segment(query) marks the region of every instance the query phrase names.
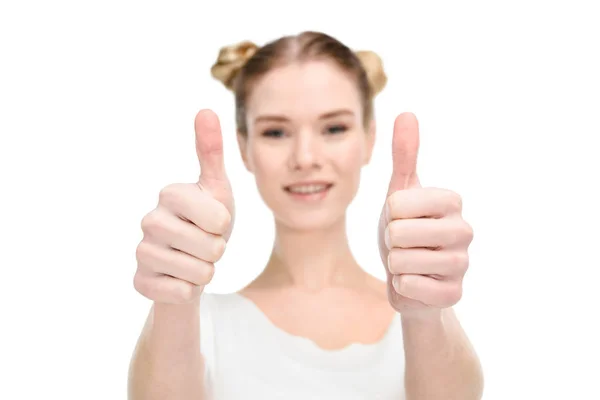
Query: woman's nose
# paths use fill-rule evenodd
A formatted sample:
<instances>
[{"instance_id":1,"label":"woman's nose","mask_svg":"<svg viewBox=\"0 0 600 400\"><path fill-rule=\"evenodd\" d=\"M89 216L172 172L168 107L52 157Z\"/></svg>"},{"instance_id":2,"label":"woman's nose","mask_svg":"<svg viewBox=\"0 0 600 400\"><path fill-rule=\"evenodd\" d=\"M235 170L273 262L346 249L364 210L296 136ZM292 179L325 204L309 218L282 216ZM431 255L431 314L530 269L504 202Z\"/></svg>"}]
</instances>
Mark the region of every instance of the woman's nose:
<instances>
[{"instance_id":1,"label":"woman's nose","mask_svg":"<svg viewBox=\"0 0 600 400\"><path fill-rule=\"evenodd\" d=\"M321 144L318 137L312 133L307 132L296 136L293 142L293 148L291 152L290 163L290 168L298 170L316 168L320 168L322 164L321 149Z\"/></svg>"}]
</instances>

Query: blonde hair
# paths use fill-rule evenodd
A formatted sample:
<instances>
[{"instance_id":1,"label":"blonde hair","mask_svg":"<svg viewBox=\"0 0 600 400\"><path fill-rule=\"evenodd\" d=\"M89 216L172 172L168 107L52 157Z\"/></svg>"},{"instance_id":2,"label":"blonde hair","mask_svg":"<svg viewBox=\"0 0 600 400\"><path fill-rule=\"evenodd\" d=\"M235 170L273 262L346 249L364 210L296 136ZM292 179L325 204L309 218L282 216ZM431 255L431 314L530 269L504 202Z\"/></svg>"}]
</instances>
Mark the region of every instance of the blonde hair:
<instances>
[{"instance_id":1,"label":"blonde hair","mask_svg":"<svg viewBox=\"0 0 600 400\"><path fill-rule=\"evenodd\" d=\"M245 112L247 99L254 83L273 68L295 62L300 62L318 59L327 59L332 61L344 71L354 78L361 95L365 127L373 117L373 98L382 91L387 83L387 79L381 58L373 51L353 51L338 40L324 33L311 31L306 31L294 36L284 36L261 47L250 41L244 41L221 48L216 61L211 68L211 73L213 77L223 83L226 88L235 93L236 103L236 119L239 133L247 134L246 117Z\"/></svg>"}]
</instances>

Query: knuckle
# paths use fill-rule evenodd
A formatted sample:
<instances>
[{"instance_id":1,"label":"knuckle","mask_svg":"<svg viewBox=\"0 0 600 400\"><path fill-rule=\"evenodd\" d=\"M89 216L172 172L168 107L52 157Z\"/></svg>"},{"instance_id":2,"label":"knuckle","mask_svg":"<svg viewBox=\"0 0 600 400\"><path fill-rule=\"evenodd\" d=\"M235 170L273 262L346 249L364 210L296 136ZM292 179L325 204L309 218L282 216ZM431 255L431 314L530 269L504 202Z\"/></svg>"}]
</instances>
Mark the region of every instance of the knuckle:
<instances>
[{"instance_id":1,"label":"knuckle","mask_svg":"<svg viewBox=\"0 0 600 400\"><path fill-rule=\"evenodd\" d=\"M178 202L181 197L182 189L182 184L178 183L173 183L166 186L159 191L159 203L167 206L172 205Z\"/></svg>"},{"instance_id":2,"label":"knuckle","mask_svg":"<svg viewBox=\"0 0 600 400\"><path fill-rule=\"evenodd\" d=\"M458 280L445 283L444 288L439 294L438 301L441 302L440 306L446 307L450 307L456 304L461 300L463 292L462 287L462 280Z\"/></svg>"},{"instance_id":3,"label":"knuckle","mask_svg":"<svg viewBox=\"0 0 600 400\"><path fill-rule=\"evenodd\" d=\"M143 274L138 271L134 276L133 281L133 285L135 290L142 295L147 298L151 299L152 293L150 282Z\"/></svg>"},{"instance_id":4,"label":"knuckle","mask_svg":"<svg viewBox=\"0 0 600 400\"><path fill-rule=\"evenodd\" d=\"M224 238L223 237L219 237L212 241L210 252L211 263L212 262L216 262L221 258L224 253L226 246L226 242Z\"/></svg>"},{"instance_id":5,"label":"knuckle","mask_svg":"<svg viewBox=\"0 0 600 400\"><path fill-rule=\"evenodd\" d=\"M459 283L449 292L448 297L448 304L453 305L457 303L461 300L463 294L462 285Z\"/></svg>"},{"instance_id":6,"label":"knuckle","mask_svg":"<svg viewBox=\"0 0 600 400\"><path fill-rule=\"evenodd\" d=\"M156 209L146 214L142 219L141 224L142 232L147 233L154 232L161 229L161 219Z\"/></svg>"},{"instance_id":7,"label":"knuckle","mask_svg":"<svg viewBox=\"0 0 600 400\"><path fill-rule=\"evenodd\" d=\"M449 190L446 190L448 199L447 201L448 213L454 213L461 212L463 208L463 201L461 196L457 193L453 191Z\"/></svg>"},{"instance_id":8,"label":"knuckle","mask_svg":"<svg viewBox=\"0 0 600 400\"><path fill-rule=\"evenodd\" d=\"M162 188L158 195L158 203L163 206L169 210L177 210L182 208L181 206L184 202L189 191L185 184L181 183L173 183Z\"/></svg>"},{"instance_id":9,"label":"knuckle","mask_svg":"<svg viewBox=\"0 0 600 400\"><path fill-rule=\"evenodd\" d=\"M211 282L212 279L214 275L215 271L214 265L211 263L207 263L200 268L199 269L199 275L198 284L201 285L205 285Z\"/></svg>"},{"instance_id":10,"label":"knuckle","mask_svg":"<svg viewBox=\"0 0 600 400\"><path fill-rule=\"evenodd\" d=\"M206 281L207 283L211 281L212 281L213 278L215 273L215 269L214 264L210 263L211 264L207 265L206 272Z\"/></svg>"},{"instance_id":11,"label":"knuckle","mask_svg":"<svg viewBox=\"0 0 600 400\"><path fill-rule=\"evenodd\" d=\"M228 210L224 207L223 207L222 211L215 213L215 222L216 228L219 232L223 233L227 231L230 225L231 221L231 216Z\"/></svg>"},{"instance_id":12,"label":"knuckle","mask_svg":"<svg viewBox=\"0 0 600 400\"><path fill-rule=\"evenodd\" d=\"M143 239L138 245L136 249L136 259L138 264L138 268L143 267L150 254L150 250L149 248L151 245L145 241Z\"/></svg>"},{"instance_id":13,"label":"knuckle","mask_svg":"<svg viewBox=\"0 0 600 400\"><path fill-rule=\"evenodd\" d=\"M139 267L141 263L145 258L146 254L145 243L143 240L137 245L135 253L135 257Z\"/></svg>"},{"instance_id":14,"label":"knuckle","mask_svg":"<svg viewBox=\"0 0 600 400\"><path fill-rule=\"evenodd\" d=\"M465 221L463 221L463 233L464 237L468 240L469 243L473 240L474 236L474 230L472 226L468 223Z\"/></svg>"},{"instance_id":15,"label":"knuckle","mask_svg":"<svg viewBox=\"0 0 600 400\"><path fill-rule=\"evenodd\" d=\"M472 229L468 223L461 219L455 219L450 225L450 223L446 225L447 234L448 234L447 240L449 245L465 244L470 244L473 238L473 233Z\"/></svg>"},{"instance_id":16,"label":"knuckle","mask_svg":"<svg viewBox=\"0 0 600 400\"><path fill-rule=\"evenodd\" d=\"M468 268L469 262L469 258L468 253L464 252L456 252L451 254L451 265L459 274L464 275Z\"/></svg>"},{"instance_id":17,"label":"knuckle","mask_svg":"<svg viewBox=\"0 0 600 400\"><path fill-rule=\"evenodd\" d=\"M180 281L181 284L177 286L177 289L175 295L177 302L182 303L187 303L193 300L195 295L194 285L184 281Z\"/></svg>"}]
</instances>

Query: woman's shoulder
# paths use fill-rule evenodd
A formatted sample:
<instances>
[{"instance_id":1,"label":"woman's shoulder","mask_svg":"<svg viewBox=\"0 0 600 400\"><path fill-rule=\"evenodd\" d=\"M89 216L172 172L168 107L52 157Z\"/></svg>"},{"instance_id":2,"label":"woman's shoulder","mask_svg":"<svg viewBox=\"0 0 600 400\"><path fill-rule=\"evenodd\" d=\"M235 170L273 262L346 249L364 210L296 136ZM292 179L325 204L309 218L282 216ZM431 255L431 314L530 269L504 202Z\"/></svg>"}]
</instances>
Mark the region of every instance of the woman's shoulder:
<instances>
[{"instance_id":1,"label":"woman's shoulder","mask_svg":"<svg viewBox=\"0 0 600 400\"><path fill-rule=\"evenodd\" d=\"M200 320L201 332L205 340L210 341L216 340L216 336L219 336L214 332L226 332L239 327L237 324L241 324L243 320L247 321L248 314L244 308L247 307L238 293L234 292L230 293L217 293L203 292L200 299Z\"/></svg>"}]
</instances>

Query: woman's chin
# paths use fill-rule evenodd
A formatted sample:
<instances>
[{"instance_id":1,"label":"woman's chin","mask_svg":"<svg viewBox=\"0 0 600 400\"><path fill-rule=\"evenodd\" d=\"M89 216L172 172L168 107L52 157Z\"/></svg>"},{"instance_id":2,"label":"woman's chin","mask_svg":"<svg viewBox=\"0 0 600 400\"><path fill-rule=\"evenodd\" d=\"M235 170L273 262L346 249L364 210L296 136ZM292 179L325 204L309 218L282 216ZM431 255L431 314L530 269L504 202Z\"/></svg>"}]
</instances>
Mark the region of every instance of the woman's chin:
<instances>
[{"instance_id":1,"label":"woman's chin","mask_svg":"<svg viewBox=\"0 0 600 400\"><path fill-rule=\"evenodd\" d=\"M289 210L284 214L280 214L277 219L278 223L283 225L288 229L298 231L319 231L329 229L343 220L344 214L338 211L334 212L331 210L325 210L306 212L299 211L295 212Z\"/></svg>"}]
</instances>

